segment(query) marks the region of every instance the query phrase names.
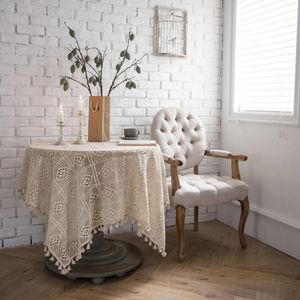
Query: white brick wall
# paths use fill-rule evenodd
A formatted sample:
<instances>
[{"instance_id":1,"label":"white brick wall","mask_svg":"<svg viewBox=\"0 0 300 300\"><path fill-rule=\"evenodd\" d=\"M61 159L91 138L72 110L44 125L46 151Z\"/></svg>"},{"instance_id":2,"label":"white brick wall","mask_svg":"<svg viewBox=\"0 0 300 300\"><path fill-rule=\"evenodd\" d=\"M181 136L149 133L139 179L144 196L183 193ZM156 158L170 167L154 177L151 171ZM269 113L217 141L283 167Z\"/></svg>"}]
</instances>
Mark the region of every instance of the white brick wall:
<instances>
[{"instance_id":1,"label":"white brick wall","mask_svg":"<svg viewBox=\"0 0 300 300\"><path fill-rule=\"evenodd\" d=\"M112 76L109 67L113 69L129 28L137 34L133 49L138 51L137 56L148 53L142 64L142 72L137 81L137 90L131 91L120 88L113 96L111 126L112 138L120 137L124 127L136 126L147 139L149 134L152 117L163 106L182 106L191 109L200 116L206 125L208 142L211 147L218 147L220 139L221 77L223 0L38 0L0 0L0 8L0 168L0 248L43 242L46 217L31 218L30 212L17 197L17 182L25 146L30 142L54 140L58 130L55 126L57 106L60 101L64 103L67 125L66 136L73 139L76 133L78 121L74 114L77 103L77 96L86 92L75 85L65 94L59 86L59 75L68 74L69 66L66 59L70 39L63 23L66 22L75 29L83 45L96 45L102 48L106 45L109 53L106 76ZM188 9L188 58L155 57L152 53L154 5L170 6ZM203 163L202 172L219 172L218 160L208 159ZM215 218L215 209L201 208L200 221ZM175 225L174 211L167 211L167 225ZM192 210L188 210L187 223L192 221Z\"/></svg>"}]
</instances>

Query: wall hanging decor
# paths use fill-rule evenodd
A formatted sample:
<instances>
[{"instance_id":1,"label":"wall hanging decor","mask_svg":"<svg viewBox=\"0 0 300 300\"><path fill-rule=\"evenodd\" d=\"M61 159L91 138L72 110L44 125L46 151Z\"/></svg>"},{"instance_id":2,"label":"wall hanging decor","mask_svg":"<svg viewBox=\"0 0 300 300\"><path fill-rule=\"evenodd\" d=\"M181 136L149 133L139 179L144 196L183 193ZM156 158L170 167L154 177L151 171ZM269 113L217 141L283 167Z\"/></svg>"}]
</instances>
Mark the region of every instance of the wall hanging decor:
<instances>
[{"instance_id":1,"label":"wall hanging decor","mask_svg":"<svg viewBox=\"0 0 300 300\"><path fill-rule=\"evenodd\" d=\"M134 80L135 76L127 72L132 71L139 74L141 70L140 64L145 55L138 59L133 59L130 63L131 57L129 50L130 43L136 38L134 34L130 29L127 36L126 48L120 52L118 61L115 67L115 73L110 85L108 87L106 94L104 88L103 72L105 59L107 54L106 50L101 51L96 47L89 47L81 48L74 30L65 24L68 28L70 37L74 40L74 44L69 50L68 59L71 63L70 70L72 76L61 76L60 84L62 85L64 91L68 90L70 81L77 83L89 91L89 111L88 142L102 142L110 140L110 95L115 89L124 84L127 89L136 89L136 84Z\"/></svg>"},{"instance_id":2,"label":"wall hanging decor","mask_svg":"<svg viewBox=\"0 0 300 300\"><path fill-rule=\"evenodd\" d=\"M154 52L156 55L182 57L186 57L187 35L187 11L185 10L173 8L168 8L156 6L155 8L154 47Z\"/></svg>"}]
</instances>

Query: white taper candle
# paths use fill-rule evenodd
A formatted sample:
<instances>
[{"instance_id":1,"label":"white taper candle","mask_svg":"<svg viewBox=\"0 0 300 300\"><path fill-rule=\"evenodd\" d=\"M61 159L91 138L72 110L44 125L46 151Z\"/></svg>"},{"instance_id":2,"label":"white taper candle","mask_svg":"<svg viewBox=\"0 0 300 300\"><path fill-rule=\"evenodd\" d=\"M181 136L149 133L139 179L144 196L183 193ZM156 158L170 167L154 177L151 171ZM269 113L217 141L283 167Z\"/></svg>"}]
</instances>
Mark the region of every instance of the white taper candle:
<instances>
[{"instance_id":1,"label":"white taper candle","mask_svg":"<svg viewBox=\"0 0 300 300\"><path fill-rule=\"evenodd\" d=\"M59 124L60 122L64 122L64 115L63 106L61 105L59 106L58 119Z\"/></svg>"},{"instance_id":2,"label":"white taper candle","mask_svg":"<svg viewBox=\"0 0 300 300\"><path fill-rule=\"evenodd\" d=\"M78 105L78 111L79 113L83 111L83 104L82 95L79 96Z\"/></svg>"}]
</instances>

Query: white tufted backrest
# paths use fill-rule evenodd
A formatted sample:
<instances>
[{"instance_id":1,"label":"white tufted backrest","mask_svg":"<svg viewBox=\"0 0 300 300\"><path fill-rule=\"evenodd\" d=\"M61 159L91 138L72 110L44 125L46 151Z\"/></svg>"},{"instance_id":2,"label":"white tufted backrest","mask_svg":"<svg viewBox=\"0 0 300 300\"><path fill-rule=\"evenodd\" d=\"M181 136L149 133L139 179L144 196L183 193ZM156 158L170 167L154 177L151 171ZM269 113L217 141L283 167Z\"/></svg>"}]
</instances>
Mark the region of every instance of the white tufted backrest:
<instances>
[{"instance_id":1,"label":"white tufted backrest","mask_svg":"<svg viewBox=\"0 0 300 300\"><path fill-rule=\"evenodd\" d=\"M151 128L151 137L160 145L163 154L173 158L180 159L183 163L181 169L187 169L195 166L199 164L203 158L206 146L206 137L203 123L192 113L180 108L162 108L154 117Z\"/></svg>"}]
</instances>

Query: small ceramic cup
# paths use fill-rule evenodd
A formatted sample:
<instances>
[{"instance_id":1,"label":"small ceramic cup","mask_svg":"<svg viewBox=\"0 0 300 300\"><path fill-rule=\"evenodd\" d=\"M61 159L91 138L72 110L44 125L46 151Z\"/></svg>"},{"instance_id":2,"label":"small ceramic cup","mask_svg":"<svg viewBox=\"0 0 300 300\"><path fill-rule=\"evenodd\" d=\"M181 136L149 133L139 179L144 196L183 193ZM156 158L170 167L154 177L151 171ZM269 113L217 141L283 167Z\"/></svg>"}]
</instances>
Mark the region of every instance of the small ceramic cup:
<instances>
[{"instance_id":1,"label":"small ceramic cup","mask_svg":"<svg viewBox=\"0 0 300 300\"><path fill-rule=\"evenodd\" d=\"M125 129L124 130L124 136L127 137L138 137L140 133L139 130L138 130L134 128L127 128Z\"/></svg>"}]
</instances>

